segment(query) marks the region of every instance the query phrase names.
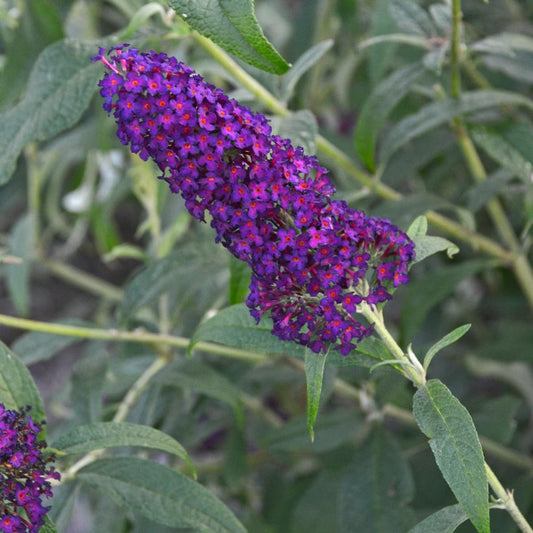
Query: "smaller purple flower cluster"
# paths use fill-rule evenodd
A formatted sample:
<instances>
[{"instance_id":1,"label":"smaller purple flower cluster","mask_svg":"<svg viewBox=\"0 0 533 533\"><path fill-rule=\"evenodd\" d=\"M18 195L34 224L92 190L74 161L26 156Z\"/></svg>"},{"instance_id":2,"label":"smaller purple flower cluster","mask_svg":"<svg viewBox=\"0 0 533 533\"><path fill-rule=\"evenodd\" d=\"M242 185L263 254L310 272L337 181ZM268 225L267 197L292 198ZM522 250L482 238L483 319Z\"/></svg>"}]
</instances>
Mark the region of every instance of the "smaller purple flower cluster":
<instances>
[{"instance_id":1,"label":"smaller purple flower cluster","mask_svg":"<svg viewBox=\"0 0 533 533\"><path fill-rule=\"evenodd\" d=\"M273 333L283 340L295 340L316 352L325 352L331 344L345 355L355 348L354 342L371 334L372 326L364 326L353 316L361 302L374 305L391 298L391 289L407 281L408 264L414 258L414 245L405 234L386 220L370 217L331 197L335 190L316 158L305 155L302 148L294 148L289 141L272 134L267 118L243 106L212 85L206 82L189 67L162 53L143 53L125 46L112 48L108 60L102 48L94 59L102 61L109 69L100 83L105 110L115 115L119 140L142 158L155 161L173 192L181 194L190 213L202 221L209 212L212 227L216 230L216 238L238 258L248 263L253 271L247 303L257 321L268 310L274 323Z\"/></svg>"},{"instance_id":2,"label":"smaller purple flower cluster","mask_svg":"<svg viewBox=\"0 0 533 533\"><path fill-rule=\"evenodd\" d=\"M42 450L46 445L46 441L37 439L43 428L34 422L28 414L29 407L18 411L6 409L4 405L0 404L0 489L2 493L2 501L0 505L0 532L9 533L37 533L43 524L45 516L49 509L42 504L42 497L52 497L50 479L60 479L59 473L55 471L53 467L48 467L47 463L53 460L53 456L43 457Z\"/></svg>"}]
</instances>

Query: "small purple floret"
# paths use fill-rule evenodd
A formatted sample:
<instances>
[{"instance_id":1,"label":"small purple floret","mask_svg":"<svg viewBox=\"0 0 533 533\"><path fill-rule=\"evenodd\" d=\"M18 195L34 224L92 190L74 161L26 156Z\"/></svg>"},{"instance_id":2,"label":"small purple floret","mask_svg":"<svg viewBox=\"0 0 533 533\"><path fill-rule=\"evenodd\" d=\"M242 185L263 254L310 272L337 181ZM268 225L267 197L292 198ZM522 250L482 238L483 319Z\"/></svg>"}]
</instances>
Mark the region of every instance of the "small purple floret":
<instances>
[{"instance_id":1,"label":"small purple floret","mask_svg":"<svg viewBox=\"0 0 533 533\"><path fill-rule=\"evenodd\" d=\"M392 290L408 281L408 267L414 256L414 245L406 235L388 221L366 215L331 197L336 190L316 158L305 155L301 147L294 148L289 140L273 135L267 118L229 98L223 91L206 82L188 66L163 53L145 52L123 46L112 49L107 60L101 50L95 59L103 61L110 70L99 83L105 110L115 116L119 140L145 160L150 158L156 163L172 192L180 193L191 215L204 222L207 212L217 238L233 255L251 265L252 277L247 304L256 321L268 310L273 321L273 333L283 340L294 340L317 352L325 352L331 344L345 355L355 348L355 343L372 333L372 325L364 326L353 316L361 302L377 305L390 299Z\"/></svg>"}]
</instances>

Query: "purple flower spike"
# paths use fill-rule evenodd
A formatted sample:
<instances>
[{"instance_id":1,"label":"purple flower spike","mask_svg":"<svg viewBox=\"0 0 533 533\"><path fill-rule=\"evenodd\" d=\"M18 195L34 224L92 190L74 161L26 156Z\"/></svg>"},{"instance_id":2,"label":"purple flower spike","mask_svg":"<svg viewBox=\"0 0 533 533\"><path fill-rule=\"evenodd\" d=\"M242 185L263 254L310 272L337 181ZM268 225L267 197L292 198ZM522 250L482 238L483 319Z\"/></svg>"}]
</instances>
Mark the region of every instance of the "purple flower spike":
<instances>
[{"instance_id":1,"label":"purple flower spike","mask_svg":"<svg viewBox=\"0 0 533 533\"><path fill-rule=\"evenodd\" d=\"M5 409L4 405L0 404L0 488L3 500L0 509L0 531L7 533L37 533L44 523L44 518L49 509L41 504L42 497L51 497L51 479L60 479L60 475L52 467L48 467L47 463L53 460L53 456L43 457L41 450L46 446L46 442L37 438L42 429L40 425L35 423L27 414L29 407L18 411Z\"/></svg>"},{"instance_id":2,"label":"purple flower spike","mask_svg":"<svg viewBox=\"0 0 533 533\"><path fill-rule=\"evenodd\" d=\"M274 323L273 333L283 340L294 340L317 352L324 352L332 344L345 356L356 347L355 343L371 334L373 326L365 327L353 316L361 302L377 305L391 298L391 290L408 281L408 264L414 257L414 245L406 235L388 221L370 217L331 197L335 189L316 158L305 155L302 148L294 148L289 140L273 135L267 118L229 98L223 91L206 82L188 66L165 54L151 51L146 53L124 46L112 49L107 60L101 52L94 60L101 60L110 69L99 83L105 110L115 116L119 140L144 159L151 158L159 167L172 192L180 193L191 215L204 222L207 211L217 239L234 255L252 268L252 280L247 304L256 320L268 310Z\"/></svg>"}]
</instances>

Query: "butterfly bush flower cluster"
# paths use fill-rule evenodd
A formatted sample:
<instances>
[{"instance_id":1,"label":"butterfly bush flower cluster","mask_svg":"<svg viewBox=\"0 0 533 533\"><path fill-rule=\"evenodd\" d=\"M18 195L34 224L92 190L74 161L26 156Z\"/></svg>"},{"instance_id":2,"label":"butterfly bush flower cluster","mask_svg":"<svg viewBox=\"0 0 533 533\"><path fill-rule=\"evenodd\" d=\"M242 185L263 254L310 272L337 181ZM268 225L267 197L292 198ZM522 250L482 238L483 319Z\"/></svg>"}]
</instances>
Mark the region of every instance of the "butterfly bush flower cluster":
<instances>
[{"instance_id":1,"label":"butterfly bush flower cluster","mask_svg":"<svg viewBox=\"0 0 533 533\"><path fill-rule=\"evenodd\" d=\"M28 407L19 411L5 409L4 405L0 403L0 489L2 493L2 500L0 504L0 531L6 533L37 533L44 523L44 518L50 507L43 506L42 497L52 497L50 479L59 479L60 475L51 467L46 464L54 459L52 455L46 458L42 455L42 450L46 445L46 441L37 439L43 427L34 422L28 414Z\"/></svg>"},{"instance_id":2,"label":"butterfly bush flower cluster","mask_svg":"<svg viewBox=\"0 0 533 533\"><path fill-rule=\"evenodd\" d=\"M324 352L333 344L343 354L349 354L356 342L371 334L372 325L363 325L353 316L361 302L375 305L390 299L392 289L407 281L408 264L414 258L414 246L407 236L388 221L366 215L333 198L334 188L316 158L305 155L302 148L294 148L289 140L273 135L267 118L230 98L221 90L206 82L188 66L163 53L141 52L126 45L112 48L108 58L102 48L94 59L103 61L109 69L100 83L104 109L115 116L120 141L145 160L152 158L172 192L181 194L190 213L204 222L208 214L217 239L235 256L251 265L252 277L247 304L256 320L268 310L273 321L273 333L283 340L295 340L316 352Z\"/></svg>"}]
</instances>

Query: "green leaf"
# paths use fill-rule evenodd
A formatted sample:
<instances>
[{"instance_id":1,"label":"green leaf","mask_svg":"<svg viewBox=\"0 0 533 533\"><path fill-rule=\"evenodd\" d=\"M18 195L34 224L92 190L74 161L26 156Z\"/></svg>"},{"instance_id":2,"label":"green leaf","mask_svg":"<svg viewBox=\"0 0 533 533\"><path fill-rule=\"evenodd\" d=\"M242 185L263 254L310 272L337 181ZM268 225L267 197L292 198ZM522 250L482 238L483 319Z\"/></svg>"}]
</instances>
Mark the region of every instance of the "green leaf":
<instances>
[{"instance_id":1,"label":"green leaf","mask_svg":"<svg viewBox=\"0 0 533 533\"><path fill-rule=\"evenodd\" d=\"M391 0L389 9L392 17L399 29L406 33L411 34L430 37L436 35L436 30L430 18L423 8L411 0Z\"/></svg>"},{"instance_id":2,"label":"green leaf","mask_svg":"<svg viewBox=\"0 0 533 533\"><path fill-rule=\"evenodd\" d=\"M342 470L338 469L334 470L322 467L312 481L310 485L302 496L292 505L292 510L291 533L339 533L339 529L337 525L338 519L338 501L341 490L340 483L342 476ZM325 495L327 495L327 506L325 503Z\"/></svg>"},{"instance_id":3,"label":"green leaf","mask_svg":"<svg viewBox=\"0 0 533 533\"><path fill-rule=\"evenodd\" d=\"M372 86L385 74L391 65L394 59L396 48L396 44L384 41L376 46L371 48L368 53L369 59L369 72ZM389 0L376 0L372 10L370 33L372 37L378 39L382 36L386 36L394 31L395 25L390 13L389 4ZM364 43L359 47L364 47Z\"/></svg>"},{"instance_id":4,"label":"green leaf","mask_svg":"<svg viewBox=\"0 0 533 533\"><path fill-rule=\"evenodd\" d=\"M401 227L408 224L414 217L425 214L430 209L451 208L451 204L446 200L434 194L424 192L422 193L417 193L402 197L398 200L390 200L383 202L374 210L374 214L389 219L397 225Z\"/></svg>"},{"instance_id":5,"label":"green leaf","mask_svg":"<svg viewBox=\"0 0 533 533\"><path fill-rule=\"evenodd\" d=\"M424 235L426 236L412 237L415 247L416 255L412 265L422 261L428 257L442 251L446 251L448 257L452 258L455 254L459 252L459 248L452 242L442 237Z\"/></svg>"},{"instance_id":6,"label":"green leaf","mask_svg":"<svg viewBox=\"0 0 533 533\"><path fill-rule=\"evenodd\" d=\"M165 10L163 6L156 2L150 2L139 9L131 19L127 27L121 35L119 39L123 41L129 38L151 17L156 14L160 14L162 18L165 16Z\"/></svg>"},{"instance_id":7,"label":"green leaf","mask_svg":"<svg viewBox=\"0 0 533 533\"><path fill-rule=\"evenodd\" d=\"M430 380L424 388L420 388L415 394L413 402L413 412L416 420L423 433L430 439L429 443L438 466L460 505L479 533L490 533L488 498L488 485L482 449L471 416L462 404L451 393L447 387L437 380Z\"/></svg>"},{"instance_id":8,"label":"green leaf","mask_svg":"<svg viewBox=\"0 0 533 533\"><path fill-rule=\"evenodd\" d=\"M195 359L187 359L171 365L160 372L154 379L155 382L176 387L191 389L228 404L233 407L238 420L242 423L243 417L243 410L240 391L230 380L210 366Z\"/></svg>"},{"instance_id":9,"label":"green leaf","mask_svg":"<svg viewBox=\"0 0 533 533\"><path fill-rule=\"evenodd\" d=\"M71 378L70 397L70 403L75 415L76 422L82 424L99 421L102 415L104 388L106 384L106 376L109 366L110 358L104 347L102 342L92 342L86 348L87 355L78 361L74 366Z\"/></svg>"},{"instance_id":10,"label":"green leaf","mask_svg":"<svg viewBox=\"0 0 533 533\"><path fill-rule=\"evenodd\" d=\"M230 280L229 285L229 301L230 305L242 303L246 298L248 293L251 280L251 270L248 264L235 258L232 254L229 259Z\"/></svg>"},{"instance_id":11,"label":"green leaf","mask_svg":"<svg viewBox=\"0 0 533 533\"><path fill-rule=\"evenodd\" d=\"M52 521L49 516L45 516L44 524L43 524L39 530L39 533L57 533L57 529L53 522Z\"/></svg>"},{"instance_id":12,"label":"green leaf","mask_svg":"<svg viewBox=\"0 0 533 533\"><path fill-rule=\"evenodd\" d=\"M485 260L478 260L441 268L438 272L432 271L410 282L409 289L405 295L402 310L401 322L402 338L411 339L417 331L431 309L443 300L455 290L460 281L469 277L484 269L490 269L499 263Z\"/></svg>"},{"instance_id":13,"label":"green leaf","mask_svg":"<svg viewBox=\"0 0 533 533\"><path fill-rule=\"evenodd\" d=\"M371 171L375 171L375 161L374 154L377 135L390 113L409 91L412 86L426 71L420 63L413 63L395 72L380 82L365 101L357 122L355 137L355 144L359 157Z\"/></svg>"},{"instance_id":14,"label":"green leaf","mask_svg":"<svg viewBox=\"0 0 533 533\"><path fill-rule=\"evenodd\" d=\"M432 514L414 527L407 533L452 533L456 530L458 526L465 522L468 518L462 509L459 505L454 505L443 508Z\"/></svg>"},{"instance_id":15,"label":"green leaf","mask_svg":"<svg viewBox=\"0 0 533 533\"><path fill-rule=\"evenodd\" d=\"M29 309L30 260L34 252L34 228L35 224L34 217L30 214L25 214L15 225L9 239L10 251L12 255L22 259L21 262L6 265L6 279L8 291L12 301L18 313L23 316L27 316Z\"/></svg>"},{"instance_id":16,"label":"green leaf","mask_svg":"<svg viewBox=\"0 0 533 533\"><path fill-rule=\"evenodd\" d=\"M90 58L95 52L95 44L64 40L47 47L40 55L34 66L29 80L27 92L23 100L12 109L0 116L2 127L0 131L0 184L7 182L13 173L18 156L25 145L30 142L49 139L77 122L87 107L96 88L97 81L101 74L100 66L90 62Z\"/></svg>"},{"instance_id":17,"label":"green leaf","mask_svg":"<svg viewBox=\"0 0 533 533\"><path fill-rule=\"evenodd\" d=\"M326 40L316 44L309 49L298 58L287 73L281 78L281 88L282 100L287 103L291 97L298 82L305 73L316 64L333 45L333 39Z\"/></svg>"},{"instance_id":18,"label":"green leaf","mask_svg":"<svg viewBox=\"0 0 533 533\"><path fill-rule=\"evenodd\" d=\"M188 350L190 354L198 342L205 341L219 343L224 345L266 353L290 355L296 355L304 358L305 348L298 344L292 342L280 340L272 334L272 321L264 316L257 325L245 304L239 304L221 310L216 315L199 326L192 337Z\"/></svg>"},{"instance_id":19,"label":"green leaf","mask_svg":"<svg viewBox=\"0 0 533 533\"><path fill-rule=\"evenodd\" d=\"M328 357L328 364L341 367L356 366L372 367L376 362L376 360L381 361L389 359L392 357L389 350L383 341L376 337L368 337L357 342L357 348L347 355L342 355L336 350L330 350Z\"/></svg>"},{"instance_id":20,"label":"green leaf","mask_svg":"<svg viewBox=\"0 0 533 533\"><path fill-rule=\"evenodd\" d=\"M427 234L428 226L427 218L423 215L422 215L415 218L407 230L407 235L412 239L416 237L422 237Z\"/></svg>"},{"instance_id":21,"label":"green leaf","mask_svg":"<svg viewBox=\"0 0 533 533\"><path fill-rule=\"evenodd\" d=\"M501 192L505 191L508 184L514 177L512 173L504 169L500 169L485 180L471 187L466 193L468 200L467 208L473 213L474 213L489 202L493 198Z\"/></svg>"},{"instance_id":22,"label":"green leaf","mask_svg":"<svg viewBox=\"0 0 533 533\"><path fill-rule=\"evenodd\" d=\"M316 138L318 134L318 127L316 119L313 113L307 110L300 110L290 114L290 115L279 120L277 133L280 137L290 139L294 147L302 147L307 155L314 155L316 152Z\"/></svg>"},{"instance_id":23,"label":"green leaf","mask_svg":"<svg viewBox=\"0 0 533 533\"><path fill-rule=\"evenodd\" d=\"M279 54L265 37L254 14L252 0L169 0L169 5L194 29L217 44L230 53L258 68L276 74L282 74L289 69L289 65Z\"/></svg>"},{"instance_id":24,"label":"green leaf","mask_svg":"<svg viewBox=\"0 0 533 533\"><path fill-rule=\"evenodd\" d=\"M57 7L46 0L28 0L18 6L17 10L23 10L11 39L7 38L4 24L2 28L5 59L0 78L0 107L2 111L9 108L23 95L26 84L32 68L39 54L51 43L63 37L63 33L61 21Z\"/></svg>"},{"instance_id":25,"label":"green leaf","mask_svg":"<svg viewBox=\"0 0 533 533\"><path fill-rule=\"evenodd\" d=\"M390 130L384 139L380 154L380 164L384 164L399 148L421 135L439 126L449 122L455 117L498 106L506 105L511 106L523 106L529 109L533 109L533 100L518 94L510 92L486 90L463 93L460 99L450 99L433 102L425 106L416 113L404 118Z\"/></svg>"},{"instance_id":26,"label":"green leaf","mask_svg":"<svg viewBox=\"0 0 533 533\"><path fill-rule=\"evenodd\" d=\"M267 316L263 316L257 324L245 304L238 304L220 310L215 316L201 324L193 335L188 350L189 354L193 352L197 343L201 341L217 343L242 349L271 354L290 355L301 359L305 358L305 347L297 343L281 340L272 334L272 321ZM345 367L350 366L362 366L369 367L375 364L376 360L380 361L391 357L387 347L380 339L369 337L359 342L356 349L346 356L342 355L335 350L331 350L328 356L328 363L337 366Z\"/></svg>"},{"instance_id":27,"label":"green leaf","mask_svg":"<svg viewBox=\"0 0 533 533\"><path fill-rule=\"evenodd\" d=\"M170 436L157 429L143 425L125 422L97 422L76 427L67 433L59 436L50 446L65 454L80 454L107 448L131 446L148 448L163 451L177 456L186 462L194 474L196 470L191 459L181 444Z\"/></svg>"},{"instance_id":28,"label":"green leaf","mask_svg":"<svg viewBox=\"0 0 533 533\"><path fill-rule=\"evenodd\" d=\"M302 453L306 452L313 453L321 453L333 450L353 437L364 425L364 420L360 414L353 411L347 412L337 412L321 414L314 428L315 441L310 442L306 419L302 417L294 417L282 426L271 431L261 440L262 446L277 451Z\"/></svg>"},{"instance_id":29,"label":"green leaf","mask_svg":"<svg viewBox=\"0 0 533 533\"><path fill-rule=\"evenodd\" d=\"M39 362L48 360L57 355L59 351L75 343L81 342L79 339L62 335L56 335L48 333L36 331L31 331L20 336L12 345L13 351L18 354L20 358L26 365L30 365ZM59 321L61 324L75 326L91 326L92 324L76 319L67 319Z\"/></svg>"},{"instance_id":30,"label":"green leaf","mask_svg":"<svg viewBox=\"0 0 533 533\"><path fill-rule=\"evenodd\" d=\"M114 261L118 259L125 258L133 259L141 261L148 261L150 257L143 249L137 246L132 245L128 244L117 244L113 248L102 257L105 262L110 262Z\"/></svg>"},{"instance_id":31,"label":"green leaf","mask_svg":"<svg viewBox=\"0 0 533 533\"><path fill-rule=\"evenodd\" d=\"M201 485L176 471L157 463L133 457L115 457L97 461L80 470L77 475L80 480L93 486L106 495L122 508L128 511L145 517L153 521L173 528L188 527L203 533L246 533L245 529L230 510L210 492Z\"/></svg>"},{"instance_id":32,"label":"green leaf","mask_svg":"<svg viewBox=\"0 0 533 533\"><path fill-rule=\"evenodd\" d=\"M180 291L180 298L184 300L186 292L198 289L208 292L212 297L213 283L217 283L217 276L227 261L227 256L224 251L210 242L193 242L183 246L178 250L163 258L153 261L140 270L127 284L121 304L118 310L119 321L123 323L140 309L153 303L163 294L169 291ZM197 279L204 279L204 284L198 288ZM205 261L208 256L210 261Z\"/></svg>"},{"instance_id":33,"label":"green leaf","mask_svg":"<svg viewBox=\"0 0 533 533\"><path fill-rule=\"evenodd\" d=\"M483 57L483 63L485 67L493 71L499 72L515 80L529 84L533 84L533 75L532 71L533 63L533 54L519 51L511 57L496 55L487 55Z\"/></svg>"},{"instance_id":34,"label":"green leaf","mask_svg":"<svg viewBox=\"0 0 533 533\"><path fill-rule=\"evenodd\" d=\"M375 426L370 437L354 455L350 463L344 467L345 475L341 485L339 503L339 529L341 533L352 533L357 530L357 524L364 525L364 531L375 533L398 533L406 530L415 522L413 513L407 505L412 499L414 492L414 484L409 466L393 436L380 426Z\"/></svg>"},{"instance_id":35,"label":"green leaf","mask_svg":"<svg viewBox=\"0 0 533 533\"><path fill-rule=\"evenodd\" d=\"M477 411L472 410L472 415L479 434L492 440L505 445L510 443L517 430L517 415L520 408L523 404L523 400L516 396L504 395L499 397L490 399L484 398Z\"/></svg>"},{"instance_id":36,"label":"green leaf","mask_svg":"<svg viewBox=\"0 0 533 533\"><path fill-rule=\"evenodd\" d=\"M305 369L306 379L307 401L307 427L311 440L314 441L314 426L317 416L320 403L324 370L327 355L315 353L308 349L305 354Z\"/></svg>"},{"instance_id":37,"label":"green leaf","mask_svg":"<svg viewBox=\"0 0 533 533\"><path fill-rule=\"evenodd\" d=\"M360 50L380 44L387 43L393 43L404 44L424 49L428 49L428 43L426 38L414 35L402 33L391 33L383 35L379 35L365 40L358 45L358 49Z\"/></svg>"},{"instance_id":38,"label":"green leaf","mask_svg":"<svg viewBox=\"0 0 533 533\"><path fill-rule=\"evenodd\" d=\"M451 332L446 335L433 345L430 348L426 353L424 357L423 366L425 370L427 370L432 360L439 351L457 341L467 333L471 326L471 324L465 324L455 329Z\"/></svg>"},{"instance_id":39,"label":"green leaf","mask_svg":"<svg viewBox=\"0 0 533 533\"><path fill-rule=\"evenodd\" d=\"M520 50L533 53L533 39L527 35L514 33L503 33L490 36L471 45L471 49L476 51L483 52L497 53L512 57L514 54L513 50Z\"/></svg>"},{"instance_id":40,"label":"green leaf","mask_svg":"<svg viewBox=\"0 0 533 533\"><path fill-rule=\"evenodd\" d=\"M533 165L515 148L502 136L486 127L477 126L470 128L471 133L474 140L489 156L503 167L507 169L524 182L530 185L533 169Z\"/></svg>"},{"instance_id":41,"label":"green leaf","mask_svg":"<svg viewBox=\"0 0 533 533\"><path fill-rule=\"evenodd\" d=\"M53 496L49 503L52 505L48 515L57 527L60 532L64 532L68 530L69 524L72 518L74 508L77 496L79 483L74 482L67 482L53 488Z\"/></svg>"},{"instance_id":42,"label":"green leaf","mask_svg":"<svg viewBox=\"0 0 533 533\"><path fill-rule=\"evenodd\" d=\"M2 343L0 343L0 403L4 404L8 409L19 409L27 405L32 407L31 417L38 422L45 419L45 415L43 403L38 390L31 375L21 360Z\"/></svg>"}]
</instances>

